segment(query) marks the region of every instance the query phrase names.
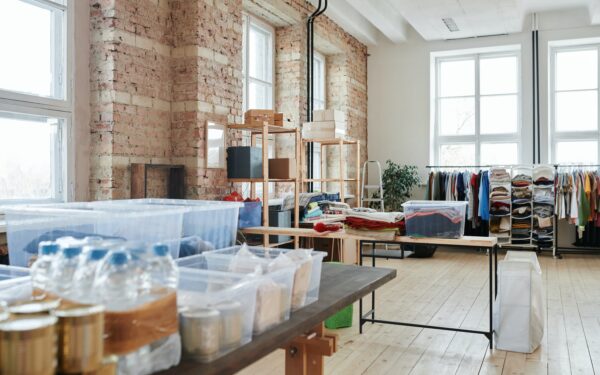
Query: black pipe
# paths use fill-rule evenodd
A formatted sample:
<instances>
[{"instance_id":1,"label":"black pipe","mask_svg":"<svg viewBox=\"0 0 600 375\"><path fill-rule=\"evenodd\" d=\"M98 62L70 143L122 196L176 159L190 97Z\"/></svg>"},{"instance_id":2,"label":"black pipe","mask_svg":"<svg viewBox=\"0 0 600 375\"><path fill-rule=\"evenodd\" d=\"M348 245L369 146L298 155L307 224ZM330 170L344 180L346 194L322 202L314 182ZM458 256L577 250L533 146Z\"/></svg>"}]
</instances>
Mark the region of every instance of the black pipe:
<instances>
[{"instance_id":1,"label":"black pipe","mask_svg":"<svg viewBox=\"0 0 600 375\"><path fill-rule=\"evenodd\" d=\"M532 30L532 101L533 99L532 106L532 163L535 164L536 160L536 119L536 113L535 109L536 95L536 50L535 45L536 43L535 32L536 31Z\"/></svg>"},{"instance_id":2,"label":"black pipe","mask_svg":"<svg viewBox=\"0 0 600 375\"><path fill-rule=\"evenodd\" d=\"M314 19L324 13L328 6L328 0L325 0L323 8L322 5L322 1L319 0L317 8L307 19L307 113L306 118L307 122L313 122L313 112L314 84L313 80L314 74ZM307 179L314 179L314 168L313 164L314 146L312 142L307 144ZM313 182L309 182L307 188L309 192L313 192Z\"/></svg>"},{"instance_id":3,"label":"black pipe","mask_svg":"<svg viewBox=\"0 0 600 375\"><path fill-rule=\"evenodd\" d=\"M539 72L539 42L537 26L537 16L536 19L536 28L535 32L536 46L536 100L537 134L537 162L541 164L541 133L540 110L540 91L539 87L540 83Z\"/></svg>"}]
</instances>

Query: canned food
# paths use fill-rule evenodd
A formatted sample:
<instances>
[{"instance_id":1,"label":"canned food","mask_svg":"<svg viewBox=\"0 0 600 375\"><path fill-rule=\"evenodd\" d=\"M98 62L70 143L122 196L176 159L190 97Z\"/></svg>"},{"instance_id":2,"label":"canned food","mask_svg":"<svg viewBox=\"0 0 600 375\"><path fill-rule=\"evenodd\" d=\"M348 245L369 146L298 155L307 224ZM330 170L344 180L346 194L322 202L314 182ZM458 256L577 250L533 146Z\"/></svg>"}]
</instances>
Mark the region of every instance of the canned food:
<instances>
[{"instance_id":1,"label":"canned food","mask_svg":"<svg viewBox=\"0 0 600 375\"><path fill-rule=\"evenodd\" d=\"M94 306L81 305L65 308L59 308L52 313L58 318L58 371L61 373L79 373L96 371L102 367L103 355L104 307L99 305Z\"/></svg>"},{"instance_id":2,"label":"canned food","mask_svg":"<svg viewBox=\"0 0 600 375\"><path fill-rule=\"evenodd\" d=\"M222 349L231 349L240 346L242 341L243 321L242 304L236 301L225 301L211 307L220 311L221 318L220 333Z\"/></svg>"},{"instance_id":3,"label":"canned food","mask_svg":"<svg viewBox=\"0 0 600 375\"><path fill-rule=\"evenodd\" d=\"M56 331L57 318L52 316L40 316L36 317L27 317L0 322L0 374L16 374L49 375L54 374L56 370L56 344L57 340Z\"/></svg>"},{"instance_id":4,"label":"canned food","mask_svg":"<svg viewBox=\"0 0 600 375\"><path fill-rule=\"evenodd\" d=\"M201 308L188 311L182 312L180 318L180 331L183 349L187 355L197 360L204 362L214 359L218 354L220 347L220 327L221 323L219 310Z\"/></svg>"}]
</instances>

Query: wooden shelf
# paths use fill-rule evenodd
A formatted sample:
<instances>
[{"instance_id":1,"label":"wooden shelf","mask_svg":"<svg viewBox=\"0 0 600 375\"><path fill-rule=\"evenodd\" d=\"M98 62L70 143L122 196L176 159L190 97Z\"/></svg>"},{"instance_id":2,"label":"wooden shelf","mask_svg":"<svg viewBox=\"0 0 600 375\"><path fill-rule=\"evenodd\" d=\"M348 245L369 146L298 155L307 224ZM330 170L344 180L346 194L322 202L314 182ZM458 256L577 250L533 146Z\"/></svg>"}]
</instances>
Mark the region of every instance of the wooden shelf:
<instances>
[{"instance_id":1,"label":"wooden shelf","mask_svg":"<svg viewBox=\"0 0 600 375\"><path fill-rule=\"evenodd\" d=\"M258 134L263 133L265 125L257 125L235 124L229 124L227 128L234 130L249 131L253 133ZM296 128L288 128L281 126L267 125L267 132L270 134L293 134L299 130Z\"/></svg>"},{"instance_id":2,"label":"wooden shelf","mask_svg":"<svg viewBox=\"0 0 600 375\"><path fill-rule=\"evenodd\" d=\"M296 181L295 177L294 179L274 179L252 178L248 179L240 178L232 178L228 179L229 182L238 183L255 183L276 182L294 182Z\"/></svg>"},{"instance_id":3,"label":"wooden shelf","mask_svg":"<svg viewBox=\"0 0 600 375\"><path fill-rule=\"evenodd\" d=\"M268 247L273 248L289 244L294 243L294 239L278 243L273 243L268 245Z\"/></svg>"},{"instance_id":4,"label":"wooden shelf","mask_svg":"<svg viewBox=\"0 0 600 375\"><path fill-rule=\"evenodd\" d=\"M303 179L303 182L307 183L308 182L341 182L339 181L348 182L358 182L358 180L354 178L355 179L350 178L346 179L334 178L321 178L319 179Z\"/></svg>"},{"instance_id":5,"label":"wooden shelf","mask_svg":"<svg viewBox=\"0 0 600 375\"><path fill-rule=\"evenodd\" d=\"M338 145L341 143L345 145L350 145L357 144L361 143L357 140L353 140L335 139L302 139L303 144L304 143L318 143L324 145Z\"/></svg>"}]
</instances>

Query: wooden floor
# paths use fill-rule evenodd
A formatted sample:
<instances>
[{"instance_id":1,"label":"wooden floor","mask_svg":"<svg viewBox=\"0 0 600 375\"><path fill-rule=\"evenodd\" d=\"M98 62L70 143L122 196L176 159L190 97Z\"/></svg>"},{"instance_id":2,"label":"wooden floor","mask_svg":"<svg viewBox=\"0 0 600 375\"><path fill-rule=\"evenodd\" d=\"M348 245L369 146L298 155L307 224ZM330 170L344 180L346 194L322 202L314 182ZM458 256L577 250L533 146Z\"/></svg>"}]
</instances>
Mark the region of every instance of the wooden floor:
<instances>
[{"instance_id":1,"label":"wooden floor","mask_svg":"<svg viewBox=\"0 0 600 375\"><path fill-rule=\"evenodd\" d=\"M600 373L600 256L568 255L560 261L548 256L540 256L545 288L546 312L546 332L542 345L535 353L529 355L498 350L489 351L487 338L478 335L376 324L365 325L365 333L359 336L357 327L358 303L354 307L354 327L335 331L341 336L338 352L326 361L326 374L589 374ZM377 300L378 318L444 325L460 326L464 328L487 329L488 319L487 255L470 251L439 251L431 259L378 260L376 265L398 269L398 277L379 290ZM240 374L284 374L284 351L278 350L244 370Z\"/></svg>"}]
</instances>

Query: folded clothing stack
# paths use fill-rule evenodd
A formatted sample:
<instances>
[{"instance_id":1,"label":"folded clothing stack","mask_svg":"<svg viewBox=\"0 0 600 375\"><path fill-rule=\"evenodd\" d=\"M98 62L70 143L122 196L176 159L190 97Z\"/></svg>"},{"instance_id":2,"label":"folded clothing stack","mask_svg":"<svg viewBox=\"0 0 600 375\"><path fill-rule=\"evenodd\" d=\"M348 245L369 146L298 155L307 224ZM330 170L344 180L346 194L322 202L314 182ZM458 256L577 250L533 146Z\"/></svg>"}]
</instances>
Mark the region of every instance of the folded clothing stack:
<instances>
[{"instance_id":1,"label":"folded clothing stack","mask_svg":"<svg viewBox=\"0 0 600 375\"><path fill-rule=\"evenodd\" d=\"M403 213L397 212L388 213L365 211L345 210L346 217L344 221L346 232L352 234L356 234L386 240L393 240L397 234L403 234L405 228L404 217Z\"/></svg>"},{"instance_id":2,"label":"folded clothing stack","mask_svg":"<svg viewBox=\"0 0 600 375\"><path fill-rule=\"evenodd\" d=\"M438 204L421 205L415 204L407 208L405 205L405 216L407 228L407 234L412 237L460 238L464 232L464 226L466 206L466 202L451 202L455 205L451 205L447 202L434 202Z\"/></svg>"},{"instance_id":3,"label":"folded clothing stack","mask_svg":"<svg viewBox=\"0 0 600 375\"><path fill-rule=\"evenodd\" d=\"M323 216L323 212L317 202L312 202L307 205L304 216L304 220L307 221L317 220L321 218Z\"/></svg>"}]
</instances>

